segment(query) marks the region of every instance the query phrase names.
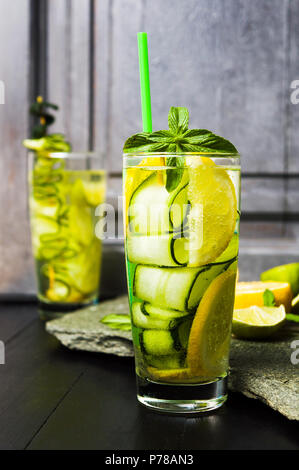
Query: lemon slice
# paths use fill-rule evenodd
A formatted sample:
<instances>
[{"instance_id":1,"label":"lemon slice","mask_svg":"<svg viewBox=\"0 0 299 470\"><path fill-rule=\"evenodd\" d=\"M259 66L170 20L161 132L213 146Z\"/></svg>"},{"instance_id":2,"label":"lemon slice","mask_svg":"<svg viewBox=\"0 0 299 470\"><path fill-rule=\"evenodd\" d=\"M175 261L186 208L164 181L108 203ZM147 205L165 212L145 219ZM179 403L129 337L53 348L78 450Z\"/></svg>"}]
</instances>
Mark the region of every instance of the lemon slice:
<instances>
[{"instance_id":1,"label":"lemon slice","mask_svg":"<svg viewBox=\"0 0 299 470\"><path fill-rule=\"evenodd\" d=\"M81 207L76 205L72 205L69 210L69 225L70 231L72 235L75 239L81 243L86 246L92 242L94 238L94 227L92 217L90 213L90 209L86 206Z\"/></svg>"},{"instance_id":2,"label":"lemon slice","mask_svg":"<svg viewBox=\"0 0 299 470\"><path fill-rule=\"evenodd\" d=\"M71 200L71 204L75 204L79 206L82 206L86 204L86 202L83 183L81 179L77 179L72 186L70 194Z\"/></svg>"},{"instance_id":3,"label":"lemon slice","mask_svg":"<svg viewBox=\"0 0 299 470\"><path fill-rule=\"evenodd\" d=\"M81 206L86 206L86 204L92 207L96 207L101 204L105 201L106 187L105 181L104 179L97 181L85 181L82 179L77 179L72 186L71 191L71 201L75 204ZM97 172L104 177L104 172Z\"/></svg>"},{"instance_id":4,"label":"lemon slice","mask_svg":"<svg viewBox=\"0 0 299 470\"><path fill-rule=\"evenodd\" d=\"M228 365L228 356L230 341L231 323L232 319L236 272L229 270L216 277L206 291L200 303L194 318L190 333L187 354L187 363L192 375L196 376L200 376L207 379L220 376L226 373Z\"/></svg>"},{"instance_id":5,"label":"lemon slice","mask_svg":"<svg viewBox=\"0 0 299 470\"><path fill-rule=\"evenodd\" d=\"M188 218L190 236L189 251L189 266L199 266L213 262L227 247L234 233L237 217L237 201L235 189L232 181L226 170L215 164L212 160L207 157L203 157L200 159L194 159L194 157L186 157L186 164L189 169L189 176L188 197L191 204L191 209Z\"/></svg>"},{"instance_id":6,"label":"lemon slice","mask_svg":"<svg viewBox=\"0 0 299 470\"><path fill-rule=\"evenodd\" d=\"M292 301L292 312L298 314L299 312L299 293Z\"/></svg>"},{"instance_id":7,"label":"lemon slice","mask_svg":"<svg viewBox=\"0 0 299 470\"><path fill-rule=\"evenodd\" d=\"M82 181L83 183L83 188L86 201L90 206L95 207L96 207L104 202L105 198L106 190L106 185L104 181L105 172L98 172L98 174L102 176L101 180L97 181Z\"/></svg>"},{"instance_id":8,"label":"lemon slice","mask_svg":"<svg viewBox=\"0 0 299 470\"><path fill-rule=\"evenodd\" d=\"M280 304L280 307L266 307L252 306L248 308L234 310L233 319L233 332L237 337L247 339L256 339L265 338L273 334L280 329L286 318L286 314L284 306Z\"/></svg>"},{"instance_id":9,"label":"lemon slice","mask_svg":"<svg viewBox=\"0 0 299 470\"><path fill-rule=\"evenodd\" d=\"M262 307L264 304L263 295L266 289L271 290L274 294L276 305L280 305L283 304L288 313L291 309L291 303L293 295L289 284L284 282L265 282L258 281L254 282L241 282L237 283L236 287L235 304L235 309L240 309L249 307L253 305L260 306Z\"/></svg>"},{"instance_id":10,"label":"lemon slice","mask_svg":"<svg viewBox=\"0 0 299 470\"><path fill-rule=\"evenodd\" d=\"M192 381L192 377L190 375L190 369L186 368L178 369L170 369L160 370L150 366L147 369L149 374L154 381L162 382L179 383L191 382Z\"/></svg>"},{"instance_id":11,"label":"lemon slice","mask_svg":"<svg viewBox=\"0 0 299 470\"><path fill-rule=\"evenodd\" d=\"M299 293L299 263L291 263L285 265L277 266L262 273L260 277L262 281L272 281L287 282L290 284L294 297Z\"/></svg>"}]
</instances>

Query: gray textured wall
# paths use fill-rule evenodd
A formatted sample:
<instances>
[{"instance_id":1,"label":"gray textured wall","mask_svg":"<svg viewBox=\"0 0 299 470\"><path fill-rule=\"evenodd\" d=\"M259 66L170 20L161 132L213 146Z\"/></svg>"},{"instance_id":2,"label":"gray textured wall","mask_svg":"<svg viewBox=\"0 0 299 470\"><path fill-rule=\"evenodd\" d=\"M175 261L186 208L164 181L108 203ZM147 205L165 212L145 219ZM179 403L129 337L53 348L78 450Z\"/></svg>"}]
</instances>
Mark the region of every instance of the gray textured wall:
<instances>
[{"instance_id":1,"label":"gray textured wall","mask_svg":"<svg viewBox=\"0 0 299 470\"><path fill-rule=\"evenodd\" d=\"M243 171L251 177L243 180L243 212L298 213L299 195L296 190L298 181L292 175L299 174L299 134L297 130L299 107L290 103L290 82L299 77L298 63L299 37L299 0L100 0L56 0L49 2L48 43L48 96L64 106L56 128L65 130L78 148L90 142L106 153L110 171L117 174L121 169L121 149L125 138L141 128L138 63L136 39L136 31L145 30L149 36L153 123L155 129L166 128L168 108L172 105L186 105L191 111L191 126L208 128L232 140L241 152ZM267 175L288 175L288 183L283 177L274 181ZM116 191L120 190L120 182L114 181ZM93 105L88 105L88 98Z\"/></svg>"},{"instance_id":2,"label":"gray textured wall","mask_svg":"<svg viewBox=\"0 0 299 470\"><path fill-rule=\"evenodd\" d=\"M28 103L39 92L62 107L55 129L66 133L76 149L90 146L104 151L111 176L110 197L115 197L120 190L121 150L124 139L141 128L141 121L136 33L144 29L149 35L153 120L154 128L166 128L168 108L172 105L189 106L192 126L208 128L232 140L241 152L244 175L242 186L243 214L278 216L285 214L294 218L299 214L299 106L290 103L290 82L299 78L299 0L30 0L0 0L0 78L6 85L6 105L0 105L1 173L0 292L32 292L34 286L25 200L26 156L21 144L22 138L28 135L29 123L27 113Z\"/></svg>"}]
</instances>

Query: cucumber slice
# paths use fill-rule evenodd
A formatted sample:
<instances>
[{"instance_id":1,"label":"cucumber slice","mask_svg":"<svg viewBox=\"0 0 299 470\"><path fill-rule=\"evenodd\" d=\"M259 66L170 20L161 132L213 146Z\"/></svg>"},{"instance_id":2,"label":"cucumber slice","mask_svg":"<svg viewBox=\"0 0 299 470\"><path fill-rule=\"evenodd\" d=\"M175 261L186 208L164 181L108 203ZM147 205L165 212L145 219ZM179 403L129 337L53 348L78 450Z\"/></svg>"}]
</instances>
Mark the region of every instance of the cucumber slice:
<instances>
[{"instance_id":1,"label":"cucumber slice","mask_svg":"<svg viewBox=\"0 0 299 470\"><path fill-rule=\"evenodd\" d=\"M162 330L145 330L142 335L142 346L145 352L150 355L157 356L166 356L171 355L175 353L179 350L179 346L175 340L174 337L170 331Z\"/></svg>"},{"instance_id":2,"label":"cucumber slice","mask_svg":"<svg viewBox=\"0 0 299 470\"><path fill-rule=\"evenodd\" d=\"M195 309L202 297L205 291L214 278L227 269L233 260L223 263L209 265L204 268L179 268L175 269L169 268L161 268L148 266L138 265L135 271L134 282L134 295L138 298L162 308L178 310L187 312Z\"/></svg>"},{"instance_id":3,"label":"cucumber slice","mask_svg":"<svg viewBox=\"0 0 299 470\"><path fill-rule=\"evenodd\" d=\"M161 266L170 267L182 265L186 265L188 261L188 240L185 238L176 238L177 234L163 234L165 235L141 236L129 236L127 240L127 252L129 261L136 264L140 263Z\"/></svg>"},{"instance_id":4,"label":"cucumber slice","mask_svg":"<svg viewBox=\"0 0 299 470\"><path fill-rule=\"evenodd\" d=\"M57 237L59 233L60 229L59 225L57 224L56 220L49 217L44 217L40 216L36 217L33 216L31 220L32 242L33 249L35 257L40 257L38 252L43 243L41 238L47 235L53 237Z\"/></svg>"},{"instance_id":5,"label":"cucumber slice","mask_svg":"<svg viewBox=\"0 0 299 470\"><path fill-rule=\"evenodd\" d=\"M239 241L239 237L238 233L234 233L234 234L229 244L225 250L223 252L215 261L216 263L228 261L229 260L237 257L238 255Z\"/></svg>"},{"instance_id":6,"label":"cucumber slice","mask_svg":"<svg viewBox=\"0 0 299 470\"><path fill-rule=\"evenodd\" d=\"M189 338L189 336L193 320L193 316L192 318L189 317L179 325L178 330L178 335L180 342L185 350L186 349L187 349Z\"/></svg>"},{"instance_id":7,"label":"cucumber slice","mask_svg":"<svg viewBox=\"0 0 299 470\"><path fill-rule=\"evenodd\" d=\"M60 256L67 247L67 241L65 238L61 237L57 237L48 242L43 242L43 243L40 248L39 253L39 257L42 259L46 260L50 260Z\"/></svg>"},{"instance_id":8,"label":"cucumber slice","mask_svg":"<svg viewBox=\"0 0 299 470\"><path fill-rule=\"evenodd\" d=\"M33 216L54 218L54 221L60 209L60 201L57 200L57 197L51 199L51 197L45 200L39 200L38 198L34 197L30 197L29 203L30 205L30 209L32 212Z\"/></svg>"},{"instance_id":9,"label":"cucumber slice","mask_svg":"<svg viewBox=\"0 0 299 470\"><path fill-rule=\"evenodd\" d=\"M175 327L177 323L175 320L171 319L170 320L153 318L149 315L144 313L142 310L142 302L134 302L132 306L132 320L134 325L139 328L155 329L160 330L168 330Z\"/></svg>"},{"instance_id":10,"label":"cucumber slice","mask_svg":"<svg viewBox=\"0 0 299 470\"><path fill-rule=\"evenodd\" d=\"M187 186L187 171L180 184L172 193L168 193L164 185L162 185L155 171L151 176L146 179L135 191L132 196L130 201L128 213L129 219L129 231L135 234L154 235L167 232L171 232L182 228L183 224L186 219L188 209Z\"/></svg>"},{"instance_id":11,"label":"cucumber slice","mask_svg":"<svg viewBox=\"0 0 299 470\"><path fill-rule=\"evenodd\" d=\"M33 217L32 222L32 229L34 236L38 236L39 237L44 234L56 234L58 233L60 228L56 220L50 217L44 216L40 216L36 217Z\"/></svg>"},{"instance_id":12,"label":"cucumber slice","mask_svg":"<svg viewBox=\"0 0 299 470\"><path fill-rule=\"evenodd\" d=\"M175 195L171 202L170 211L170 220L173 227L182 228L186 221L187 221L187 217L190 210L190 204L188 200L188 184L185 184L182 188L180 184L180 189Z\"/></svg>"},{"instance_id":13,"label":"cucumber slice","mask_svg":"<svg viewBox=\"0 0 299 470\"><path fill-rule=\"evenodd\" d=\"M181 353L177 353L169 356L165 356L159 357L161 356L146 355L145 357L147 364L158 369L164 370L167 369L177 369L183 367L185 358L185 355Z\"/></svg>"},{"instance_id":14,"label":"cucumber slice","mask_svg":"<svg viewBox=\"0 0 299 470\"><path fill-rule=\"evenodd\" d=\"M63 267L71 285L83 294L87 294L98 291L99 286L101 259L101 241L95 238L90 245L82 249L80 253L72 258L65 259L63 263Z\"/></svg>"},{"instance_id":15,"label":"cucumber slice","mask_svg":"<svg viewBox=\"0 0 299 470\"><path fill-rule=\"evenodd\" d=\"M186 316L186 312L182 312L177 310L169 310L163 309L148 303L144 303L142 307L142 309L145 314L145 315L149 315L154 319L165 320L178 319L182 318Z\"/></svg>"}]
</instances>

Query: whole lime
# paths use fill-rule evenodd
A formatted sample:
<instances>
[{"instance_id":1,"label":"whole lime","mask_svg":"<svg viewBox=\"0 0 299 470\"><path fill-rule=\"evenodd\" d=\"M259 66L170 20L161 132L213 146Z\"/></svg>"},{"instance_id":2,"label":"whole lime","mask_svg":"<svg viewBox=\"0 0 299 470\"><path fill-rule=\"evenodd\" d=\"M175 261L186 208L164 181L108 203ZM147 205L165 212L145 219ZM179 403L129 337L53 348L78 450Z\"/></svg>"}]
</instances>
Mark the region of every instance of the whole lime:
<instances>
[{"instance_id":1,"label":"whole lime","mask_svg":"<svg viewBox=\"0 0 299 470\"><path fill-rule=\"evenodd\" d=\"M290 263L292 264L287 264L274 267L264 272L260 276L261 281L273 281L288 282L290 285L294 296L299 295L299 263Z\"/></svg>"}]
</instances>

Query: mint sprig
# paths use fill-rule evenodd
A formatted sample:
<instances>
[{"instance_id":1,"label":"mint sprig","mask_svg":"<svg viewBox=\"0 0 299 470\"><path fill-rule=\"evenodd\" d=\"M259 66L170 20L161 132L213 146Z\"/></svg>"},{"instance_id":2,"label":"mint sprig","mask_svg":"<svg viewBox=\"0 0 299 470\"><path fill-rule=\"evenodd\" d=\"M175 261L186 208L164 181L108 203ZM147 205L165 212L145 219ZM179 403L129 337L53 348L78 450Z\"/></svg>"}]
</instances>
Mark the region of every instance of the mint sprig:
<instances>
[{"instance_id":1,"label":"mint sprig","mask_svg":"<svg viewBox=\"0 0 299 470\"><path fill-rule=\"evenodd\" d=\"M123 152L126 153L143 152L148 153L160 152L175 153L186 153L190 152L203 153L216 153L234 155L238 153L234 145L222 137L216 135L210 131L205 129L188 129L189 119L189 113L187 108L183 107L171 107L168 116L168 120L169 130L162 130L150 133L138 133L127 139L124 145ZM166 171L166 188L169 192L174 190L180 182L182 177L184 164L184 157L170 156L166 158L166 165L170 167L177 167L177 170L170 169Z\"/></svg>"},{"instance_id":2,"label":"mint sprig","mask_svg":"<svg viewBox=\"0 0 299 470\"><path fill-rule=\"evenodd\" d=\"M275 297L272 291L268 289L266 289L263 294L263 298L264 306L269 307L274 307L276 306Z\"/></svg>"},{"instance_id":3,"label":"mint sprig","mask_svg":"<svg viewBox=\"0 0 299 470\"><path fill-rule=\"evenodd\" d=\"M58 105L43 100L42 96L38 96L35 102L30 106L29 110L30 114L34 117L34 126L32 130L32 139L39 139L46 136L48 132L48 127L55 122L55 116L49 112L49 110L58 111L59 109Z\"/></svg>"},{"instance_id":4,"label":"mint sprig","mask_svg":"<svg viewBox=\"0 0 299 470\"><path fill-rule=\"evenodd\" d=\"M299 315L293 314L286 314L286 319L290 321L292 321L298 323L299 323Z\"/></svg>"},{"instance_id":5,"label":"mint sprig","mask_svg":"<svg viewBox=\"0 0 299 470\"><path fill-rule=\"evenodd\" d=\"M23 145L28 149L36 152L40 156L48 157L49 153L56 152L63 152L67 153L71 151L71 147L70 143L65 140L65 136L62 134L51 134L38 139L27 139L23 140Z\"/></svg>"}]
</instances>

